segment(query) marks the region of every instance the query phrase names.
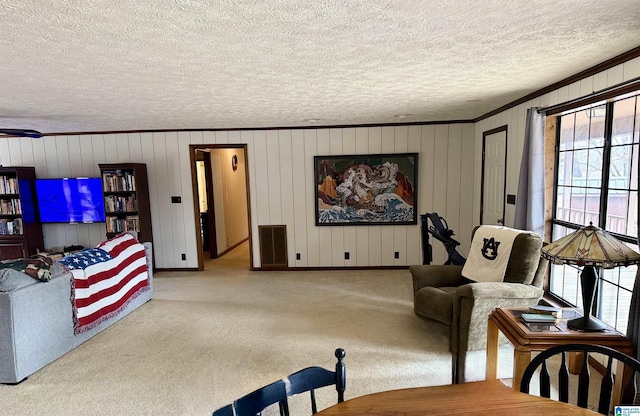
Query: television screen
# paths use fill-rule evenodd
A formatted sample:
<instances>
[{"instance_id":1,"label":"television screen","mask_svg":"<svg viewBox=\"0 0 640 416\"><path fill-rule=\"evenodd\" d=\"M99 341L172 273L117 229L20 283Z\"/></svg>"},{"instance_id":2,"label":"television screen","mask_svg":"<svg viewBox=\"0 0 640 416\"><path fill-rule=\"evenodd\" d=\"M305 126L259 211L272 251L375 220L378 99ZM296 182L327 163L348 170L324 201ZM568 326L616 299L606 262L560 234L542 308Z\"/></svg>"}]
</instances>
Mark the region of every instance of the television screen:
<instances>
[{"instance_id":1,"label":"television screen","mask_svg":"<svg viewBox=\"0 0 640 416\"><path fill-rule=\"evenodd\" d=\"M105 222L104 201L101 178L62 178L58 179L36 179L36 196L39 209L41 222L46 223L84 223Z\"/></svg>"}]
</instances>

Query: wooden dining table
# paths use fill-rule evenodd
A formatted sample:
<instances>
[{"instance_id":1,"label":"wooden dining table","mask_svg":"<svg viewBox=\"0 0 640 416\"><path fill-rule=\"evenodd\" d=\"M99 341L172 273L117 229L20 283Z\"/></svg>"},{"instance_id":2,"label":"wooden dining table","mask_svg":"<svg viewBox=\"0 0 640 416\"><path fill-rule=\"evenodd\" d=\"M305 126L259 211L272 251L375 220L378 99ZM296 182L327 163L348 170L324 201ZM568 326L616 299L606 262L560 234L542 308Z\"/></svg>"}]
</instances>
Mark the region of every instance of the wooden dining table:
<instances>
[{"instance_id":1,"label":"wooden dining table","mask_svg":"<svg viewBox=\"0 0 640 416\"><path fill-rule=\"evenodd\" d=\"M388 416L421 415L447 415L538 416L597 415L597 412L579 407L574 405L520 392L506 386L498 379L460 384L413 388L386 391L353 398L325 409L317 413L318 416L349 416L380 415Z\"/></svg>"}]
</instances>

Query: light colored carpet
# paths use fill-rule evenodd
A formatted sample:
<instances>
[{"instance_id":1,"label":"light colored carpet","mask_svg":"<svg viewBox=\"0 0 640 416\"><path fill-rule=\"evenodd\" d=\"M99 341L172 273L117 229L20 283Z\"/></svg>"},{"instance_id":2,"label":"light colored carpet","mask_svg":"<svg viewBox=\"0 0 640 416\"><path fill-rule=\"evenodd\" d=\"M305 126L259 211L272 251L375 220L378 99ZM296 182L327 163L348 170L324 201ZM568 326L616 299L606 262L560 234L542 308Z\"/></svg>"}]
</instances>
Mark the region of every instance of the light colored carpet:
<instances>
[{"instance_id":1,"label":"light colored carpet","mask_svg":"<svg viewBox=\"0 0 640 416\"><path fill-rule=\"evenodd\" d=\"M0 413L6 415L210 415L213 410L255 389L307 366L316 365L333 368L335 364L334 350L338 347L346 349L347 384L346 399L383 390L418 386L450 384L451 357L448 351L448 336L444 327L422 321L413 315L411 281L408 270L365 271L249 272L245 245L221 259L208 263L205 272L157 273L154 280L154 299L121 321L36 373L17 386L0 385ZM467 367L468 379L484 379L485 356L483 351L469 354ZM500 377L511 375L511 349L502 347L500 359ZM335 403L335 391L325 389L319 399L321 407Z\"/></svg>"}]
</instances>

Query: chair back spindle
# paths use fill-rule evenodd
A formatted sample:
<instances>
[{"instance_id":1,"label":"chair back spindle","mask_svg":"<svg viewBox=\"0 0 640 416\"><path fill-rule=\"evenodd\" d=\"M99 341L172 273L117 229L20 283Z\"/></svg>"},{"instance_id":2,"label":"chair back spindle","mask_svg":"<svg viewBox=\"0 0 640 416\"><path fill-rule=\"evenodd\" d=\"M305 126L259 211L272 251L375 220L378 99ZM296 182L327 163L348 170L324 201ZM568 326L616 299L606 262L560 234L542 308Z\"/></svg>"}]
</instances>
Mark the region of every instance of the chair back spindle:
<instances>
[{"instance_id":1,"label":"chair back spindle","mask_svg":"<svg viewBox=\"0 0 640 416\"><path fill-rule=\"evenodd\" d=\"M561 366L558 377L559 377L559 401L567 403L569 402L569 371L567 365L567 355L566 350L562 352Z\"/></svg>"},{"instance_id":2,"label":"chair back spindle","mask_svg":"<svg viewBox=\"0 0 640 416\"><path fill-rule=\"evenodd\" d=\"M577 404L581 407L586 408L588 404L589 385L590 379L590 373L588 361L589 356L588 351L585 351L582 357L583 361L579 375L578 393Z\"/></svg>"}]
</instances>

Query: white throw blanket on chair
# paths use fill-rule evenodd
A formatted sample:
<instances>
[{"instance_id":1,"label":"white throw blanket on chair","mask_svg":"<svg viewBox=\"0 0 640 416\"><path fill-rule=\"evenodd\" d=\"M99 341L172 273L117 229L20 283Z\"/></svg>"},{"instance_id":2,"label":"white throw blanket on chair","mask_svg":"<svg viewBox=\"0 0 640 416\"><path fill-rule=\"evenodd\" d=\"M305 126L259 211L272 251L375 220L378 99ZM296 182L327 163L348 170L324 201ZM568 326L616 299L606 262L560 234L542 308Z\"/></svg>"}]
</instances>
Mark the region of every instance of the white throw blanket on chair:
<instances>
[{"instance_id":1,"label":"white throw blanket on chair","mask_svg":"<svg viewBox=\"0 0 640 416\"><path fill-rule=\"evenodd\" d=\"M471 245L469 254L462 271L462 275L471 280L478 282L503 282L508 263L515 238L522 233L529 233L531 232L500 226L493 226L485 225L478 228L475 232Z\"/></svg>"}]
</instances>

